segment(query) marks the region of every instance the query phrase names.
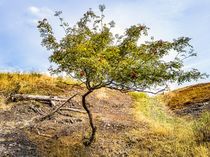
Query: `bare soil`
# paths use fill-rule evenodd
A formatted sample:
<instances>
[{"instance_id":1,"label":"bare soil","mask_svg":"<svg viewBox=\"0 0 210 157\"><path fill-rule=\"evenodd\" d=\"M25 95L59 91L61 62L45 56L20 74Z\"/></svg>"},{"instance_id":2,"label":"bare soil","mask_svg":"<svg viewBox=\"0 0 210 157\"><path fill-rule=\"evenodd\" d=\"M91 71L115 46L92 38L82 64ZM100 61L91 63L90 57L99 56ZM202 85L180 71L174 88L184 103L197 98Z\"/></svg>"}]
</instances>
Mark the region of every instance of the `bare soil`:
<instances>
[{"instance_id":1,"label":"bare soil","mask_svg":"<svg viewBox=\"0 0 210 157\"><path fill-rule=\"evenodd\" d=\"M26 157L30 156L33 157L38 157L40 156L37 149L36 145L28 139L23 130L25 126L29 123L31 119L35 114L34 112L30 110L28 105L19 105L12 107L11 110L5 111L0 109L0 157Z\"/></svg>"},{"instance_id":2,"label":"bare soil","mask_svg":"<svg viewBox=\"0 0 210 157\"><path fill-rule=\"evenodd\" d=\"M112 156L118 156L122 155L126 156L126 151L123 152L121 137L125 135L127 130L136 126L135 122L132 115L132 98L127 94L103 88L91 94L88 99L89 105L92 111L96 125L98 129L96 142L90 147L86 148L82 145L82 141L88 136L89 125L88 122L87 115L83 113L72 112L63 110L56 114L50 119L44 121L35 126L31 127L31 119L44 115L54 109L46 104L33 101L22 101L12 104L7 104L14 106L8 110L0 110L0 157L27 157L64 156L94 156L91 150L97 150L99 154L103 155L108 153ZM70 107L82 110L80 99L80 95L73 100L73 102L64 107L66 108ZM117 140L116 136L119 136L119 141ZM111 136L115 136L114 141ZM111 147L115 144L115 148ZM75 91L71 92L75 94Z\"/></svg>"}]
</instances>

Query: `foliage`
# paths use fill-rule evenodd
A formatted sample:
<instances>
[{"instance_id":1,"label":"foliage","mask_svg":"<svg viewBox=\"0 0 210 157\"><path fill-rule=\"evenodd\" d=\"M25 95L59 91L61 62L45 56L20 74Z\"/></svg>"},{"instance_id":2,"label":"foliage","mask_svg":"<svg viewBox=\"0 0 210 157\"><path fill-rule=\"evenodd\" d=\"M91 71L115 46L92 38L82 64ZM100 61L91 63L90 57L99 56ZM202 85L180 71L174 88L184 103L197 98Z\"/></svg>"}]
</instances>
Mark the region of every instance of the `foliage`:
<instances>
[{"instance_id":1,"label":"foliage","mask_svg":"<svg viewBox=\"0 0 210 157\"><path fill-rule=\"evenodd\" d=\"M205 77L205 74L201 74L198 70L194 69L187 71L183 70L183 63L185 59L197 55L193 51L192 47L189 43L191 38L185 37L181 37L172 41L155 40L147 41L139 45L139 40L148 35L148 27L140 24L134 25L126 29L124 34L121 35L112 33L112 29L116 24L112 21L109 23L104 23L104 12L105 6L100 4L99 8L102 15L96 15L91 9L84 14L84 15L75 25L71 26L62 19L60 11L55 13L61 23L60 25L64 30L66 34L59 42L55 36L52 27L46 18L39 22L38 28L42 38L42 45L54 53L50 56L50 61L55 63L59 66L55 68L51 68L51 71L56 73L61 72L65 72L75 78L82 81L86 84L87 89L91 90L103 87L107 87L122 90L134 90L143 91L146 89L151 89L152 87L163 86L167 84L167 82L176 82L181 83L186 81L195 80L199 78ZM175 55L174 60L168 61L163 59L166 55Z\"/></svg>"}]
</instances>

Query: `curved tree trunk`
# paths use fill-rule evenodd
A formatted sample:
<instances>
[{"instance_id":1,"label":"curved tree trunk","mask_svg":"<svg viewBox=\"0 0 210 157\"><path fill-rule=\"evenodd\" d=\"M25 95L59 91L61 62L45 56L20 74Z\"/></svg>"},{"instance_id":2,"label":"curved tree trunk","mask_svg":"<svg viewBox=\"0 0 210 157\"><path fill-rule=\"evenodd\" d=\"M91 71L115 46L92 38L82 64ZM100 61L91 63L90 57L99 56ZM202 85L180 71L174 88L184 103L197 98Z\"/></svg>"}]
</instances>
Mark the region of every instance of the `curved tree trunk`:
<instances>
[{"instance_id":1,"label":"curved tree trunk","mask_svg":"<svg viewBox=\"0 0 210 157\"><path fill-rule=\"evenodd\" d=\"M83 95L82 96L82 103L83 107L86 111L88 115L89 119L89 123L91 128L91 134L88 140L86 141L84 141L84 145L87 146L91 145L91 144L93 141L95 137L96 131L97 130L96 126L94 126L92 114L88 107L86 102L86 98L89 94L93 92L93 90L90 90Z\"/></svg>"}]
</instances>

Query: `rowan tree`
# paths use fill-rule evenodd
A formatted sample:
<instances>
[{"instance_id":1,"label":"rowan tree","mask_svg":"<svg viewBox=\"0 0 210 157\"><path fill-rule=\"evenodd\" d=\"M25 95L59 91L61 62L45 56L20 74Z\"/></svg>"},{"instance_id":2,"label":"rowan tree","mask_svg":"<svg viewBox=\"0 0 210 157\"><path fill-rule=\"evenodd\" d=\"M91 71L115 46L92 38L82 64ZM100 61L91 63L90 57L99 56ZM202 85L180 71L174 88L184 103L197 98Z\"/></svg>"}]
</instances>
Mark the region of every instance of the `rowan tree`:
<instances>
[{"instance_id":1,"label":"rowan tree","mask_svg":"<svg viewBox=\"0 0 210 157\"><path fill-rule=\"evenodd\" d=\"M145 36L148 36L148 27L140 24L134 25L126 29L122 35L116 34L113 33L112 29L116 24L112 21L108 23L104 23L104 5L99 5L100 15L98 15L90 9L83 16L76 24L71 26L62 19L60 11L55 13L55 16L60 20L60 25L64 30L65 34L62 39L58 41L55 36L51 25L46 18L39 22L38 26L42 39L42 45L52 52L52 53L48 60L58 65L50 70L55 73L64 72L74 78L84 83L87 89L87 90L82 96L82 103L83 107L87 112L91 129L91 134L88 141L84 142L86 146L91 144L94 139L96 131L96 127L93 120L91 111L87 105L86 99L89 94L98 89L104 87L122 91L133 91L150 92L158 87L164 87L171 82L176 82L180 84L184 82L198 79L206 76L205 74L201 74L197 69L184 70L184 60L195 55L193 48L190 44L190 38L186 37L181 37L172 41L157 40L151 39L151 40L139 43L139 39ZM169 55L174 56L174 58L170 60L163 59Z\"/></svg>"}]
</instances>

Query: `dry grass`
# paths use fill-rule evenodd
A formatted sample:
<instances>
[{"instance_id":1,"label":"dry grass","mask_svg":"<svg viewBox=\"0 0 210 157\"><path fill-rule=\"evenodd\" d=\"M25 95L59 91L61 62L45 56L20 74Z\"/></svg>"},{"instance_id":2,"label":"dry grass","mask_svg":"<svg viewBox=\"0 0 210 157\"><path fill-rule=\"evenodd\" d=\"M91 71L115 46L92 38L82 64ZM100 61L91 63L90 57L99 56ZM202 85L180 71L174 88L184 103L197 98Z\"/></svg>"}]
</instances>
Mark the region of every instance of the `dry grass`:
<instances>
[{"instance_id":1,"label":"dry grass","mask_svg":"<svg viewBox=\"0 0 210 157\"><path fill-rule=\"evenodd\" d=\"M133 108L131 109L134 119L130 119L126 121L126 117L118 118L119 114L113 115L108 113L102 117L95 119L98 126L102 126L101 123L106 123L109 119L108 126L118 126L121 124L124 128L117 131L107 128L99 127L96 142L89 148L84 147L81 143L82 136L81 129L87 130L88 127L86 123L85 128L78 127L72 134L59 137L58 139L45 139L41 137L37 137L36 142L38 138L43 153L53 156L64 157L70 156L75 157L84 156L90 157L101 156L116 157L120 156L139 157L178 157L176 156L185 157L191 156L200 157L208 157L210 154L210 146L209 142L203 141L204 131L208 135L210 119L208 113L202 116L200 119L194 120L179 118L172 114L165 105L153 97L150 97L142 93L130 93L134 101ZM120 123L120 118L125 120ZM32 139L36 136L32 134Z\"/></svg>"},{"instance_id":2,"label":"dry grass","mask_svg":"<svg viewBox=\"0 0 210 157\"><path fill-rule=\"evenodd\" d=\"M71 89L71 85L79 83L69 78L63 78L59 77L55 78L44 75L37 73L0 73L0 93L4 95L8 95L12 93L16 93L33 94L53 95L64 95Z\"/></svg>"},{"instance_id":3,"label":"dry grass","mask_svg":"<svg viewBox=\"0 0 210 157\"><path fill-rule=\"evenodd\" d=\"M202 84L197 84L195 85L182 88L173 91L165 94L163 98L170 108L182 108L182 107L193 103L204 102L208 100L210 100L210 83L200 83Z\"/></svg>"},{"instance_id":4,"label":"dry grass","mask_svg":"<svg viewBox=\"0 0 210 157\"><path fill-rule=\"evenodd\" d=\"M144 121L148 123L149 128L144 128L134 129L129 132L127 137L127 141L131 144L134 143L130 150L131 156L153 156L157 157L178 156L199 156L206 157L210 155L209 142L205 142L201 140L198 142L199 139L203 139L203 134L200 133L203 131L207 134L205 136L210 135L208 131L210 124L209 126L210 119L205 116L197 120L189 120L177 117L171 113L169 111L166 106L155 98L148 97L147 95L140 93L131 93L131 94L135 100L134 115L138 121Z\"/></svg>"},{"instance_id":5,"label":"dry grass","mask_svg":"<svg viewBox=\"0 0 210 157\"><path fill-rule=\"evenodd\" d=\"M209 113L205 113L198 119L186 119L178 117L171 112L165 104L156 97L150 97L146 94L135 92L129 94L133 100L133 105L129 106L124 99L128 99L128 95L125 95L109 90L107 94L106 89L101 89L89 99L95 108L95 120L98 127L98 132L96 142L89 148L83 146L81 142L84 136L82 132L86 132L88 129L88 123L85 121L73 127L73 125L65 126L68 132L58 137L50 138L37 135L32 132L27 132L30 139L35 142L42 153L46 156L66 157L70 156L74 157L81 156L93 157L98 156L111 156L152 157L171 157L184 156L206 157L210 156L210 142L205 140L210 136L210 117ZM10 74L0 74L0 90L4 95L13 92L18 88L17 92L20 93L41 94L48 95L63 95L72 88L71 84L76 83L73 81L68 79L54 78L48 76L37 74L18 74L20 73ZM172 107L184 105L190 102L198 102L210 99L208 95L210 84L201 84L199 85L180 89L168 94L164 95L166 101L166 95L171 98L167 102ZM59 126L56 127L50 126L54 128L51 131L54 135L61 131ZM44 133L49 134L51 130L47 129ZM4 104L4 100L0 98L0 104ZM102 106L97 110L97 104ZM46 122L46 127L52 123ZM0 105L0 109L3 108L6 106ZM112 97L116 97L112 101Z\"/></svg>"},{"instance_id":6,"label":"dry grass","mask_svg":"<svg viewBox=\"0 0 210 157\"><path fill-rule=\"evenodd\" d=\"M6 105L5 100L3 97L0 97L0 110L7 110L11 108L11 106Z\"/></svg>"}]
</instances>

